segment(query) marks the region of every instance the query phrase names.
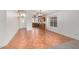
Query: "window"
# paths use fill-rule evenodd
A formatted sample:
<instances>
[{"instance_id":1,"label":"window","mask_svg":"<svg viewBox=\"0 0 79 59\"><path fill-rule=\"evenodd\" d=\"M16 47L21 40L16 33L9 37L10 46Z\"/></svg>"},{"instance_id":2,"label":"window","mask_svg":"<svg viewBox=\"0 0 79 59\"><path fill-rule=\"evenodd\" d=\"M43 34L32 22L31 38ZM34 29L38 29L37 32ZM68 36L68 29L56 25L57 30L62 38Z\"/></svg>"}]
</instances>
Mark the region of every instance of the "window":
<instances>
[{"instance_id":1,"label":"window","mask_svg":"<svg viewBox=\"0 0 79 59\"><path fill-rule=\"evenodd\" d=\"M57 27L57 16L52 16L54 17L50 17L50 26L55 27Z\"/></svg>"}]
</instances>

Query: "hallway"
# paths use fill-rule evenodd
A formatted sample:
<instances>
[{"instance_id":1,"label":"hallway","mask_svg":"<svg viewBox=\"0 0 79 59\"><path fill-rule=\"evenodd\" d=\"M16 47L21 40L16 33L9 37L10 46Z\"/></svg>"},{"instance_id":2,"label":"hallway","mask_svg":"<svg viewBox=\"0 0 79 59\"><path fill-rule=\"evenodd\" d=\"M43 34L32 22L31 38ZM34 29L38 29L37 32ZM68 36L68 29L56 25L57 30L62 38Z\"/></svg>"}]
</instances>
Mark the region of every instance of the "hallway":
<instances>
[{"instance_id":1,"label":"hallway","mask_svg":"<svg viewBox=\"0 0 79 59\"><path fill-rule=\"evenodd\" d=\"M8 49L6 48L15 49L15 48L17 49L21 48L19 49L30 48L47 48L56 47L54 46L59 45L66 42L73 40L74 39L72 39L68 37L66 37L62 35L58 34L54 32L49 32L51 31L45 30L45 31L37 28L33 28L32 31L26 31L25 27L24 29L19 29L15 36L14 35L13 39L8 43L9 44L2 48L4 48Z\"/></svg>"}]
</instances>

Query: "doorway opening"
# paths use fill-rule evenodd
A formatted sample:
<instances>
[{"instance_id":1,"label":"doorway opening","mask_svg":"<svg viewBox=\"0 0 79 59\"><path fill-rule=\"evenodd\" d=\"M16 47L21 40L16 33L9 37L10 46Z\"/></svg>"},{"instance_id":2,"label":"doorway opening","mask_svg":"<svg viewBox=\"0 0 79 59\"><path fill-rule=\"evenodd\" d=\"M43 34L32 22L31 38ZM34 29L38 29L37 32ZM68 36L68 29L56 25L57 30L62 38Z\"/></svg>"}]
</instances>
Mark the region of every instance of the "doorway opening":
<instances>
[{"instance_id":1,"label":"doorway opening","mask_svg":"<svg viewBox=\"0 0 79 59\"><path fill-rule=\"evenodd\" d=\"M44 30L45 30L45 23L46 19L45 16L41 15L40 16L34 15L33 14L32 21L32 28L38 28Z\"/></svg>"}]
</instances>

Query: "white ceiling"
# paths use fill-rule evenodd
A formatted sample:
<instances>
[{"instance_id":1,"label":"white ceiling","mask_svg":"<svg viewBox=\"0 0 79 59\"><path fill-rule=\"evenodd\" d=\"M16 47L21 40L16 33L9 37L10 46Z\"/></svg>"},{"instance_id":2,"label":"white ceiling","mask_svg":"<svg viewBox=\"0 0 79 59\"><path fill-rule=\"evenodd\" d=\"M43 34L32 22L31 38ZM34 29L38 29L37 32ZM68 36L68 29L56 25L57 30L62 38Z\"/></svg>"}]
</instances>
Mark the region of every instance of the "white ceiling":
<instances>
[{"instance_id":1,"label":"white ceiling","mask_svg":"<svg viewBox=\"0 0 79 59\"><path fill-rule=\"evenodd\" d=\"M57 12L58 11L60 10L41 10L41 14L42 13L46 15ZM26 11L27 15L29 11L32 15L37 15L35 14L40 13L40 10L23 10ZM12 10L16 12L19 10Z\"/></svg>"},{"instance_id":2,"label":"white ceiling","mask_svg":"<svg viewBox=\"0 0 79 59\"><path fill-rule=\"evenodd\" d=\"M47 14L45 15L56 12L58 10L42 10L41 9L41 13ZM31 10L33 14L39 13L40 11L40 10Z\"/></svg>"}]
</instances>

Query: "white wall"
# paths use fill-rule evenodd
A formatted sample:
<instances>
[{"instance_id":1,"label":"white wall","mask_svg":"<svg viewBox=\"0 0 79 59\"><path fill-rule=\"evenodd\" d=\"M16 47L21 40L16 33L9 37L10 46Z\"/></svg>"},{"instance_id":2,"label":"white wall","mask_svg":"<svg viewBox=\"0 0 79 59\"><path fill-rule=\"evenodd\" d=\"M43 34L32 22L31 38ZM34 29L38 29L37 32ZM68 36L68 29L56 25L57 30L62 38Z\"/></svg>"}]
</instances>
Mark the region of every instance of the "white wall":
<instances>
[{"instance_id":1,"label":"white wall","mask_svg":"<svg viewBox=\"0 0 79 59\"><path fill-rule=\"evenodd\" d=\"M26 26L27 30L32 30L32 15L31 10L27 10L26 15Z\"/></svg>"},{"instance_id":2,"label":"white wall","mask_svg":"<svg viewBox=\"0 0 79 59\"><path fill-rule=\"evenodd\" d=\"M6 40L5 45L10 42L10 41L16 33L17 32L19 27L18 26L17 12L14 10L7 10L6 15L7 13L6 17L7 15L6 21L7 19L7 26L6 31L7 29L6 34Z\"/></svg>"},{"instance_id":3,"label":"white wall","mask_svg":"<svg viewBox=\"0 0 79 59\"><path fill-rule=\"evenodd\" d=\"M4 45L6 33L6 11L4 10L0 10L0 46L1 48L3 44Z\"/></svg>"},{"instance_id":4,"label":"white wall","mask_svg":"<svg viewBox=\"0 0 79 59\"><path fill-rule=\"evenodd\" d=\"M18 28L17 15L16 11L10 10L6 11L8 10L4 11L0 11L0 48L8 44L15 34L17 32Z\"/></svg>"},{"instance_id":5,"label":"white wall","mask_svg":"<svg viewBox=\"0 0 79 59\"><path fill-rule=\"evenodd\" d=\"M26 28L26 17L21 18L23 17L19 17L18 21L18 25L20 29L22 28Z\"/></svg>"},{"instance_id":6,"label":"white wall","mask_svg":"<svg viewBox=\"0 0 79 59\"><path fill-rule=\"evenodd\" d=\"M19 22L19 28L21 29L22 28L26 28L26 30L32 30L32 15L31 10L27 10L25 14L25 17L21 18L23 17L20 17Z\"/></svg>"},{"instance_id":7,"label":"white wall","mask_svg":"<svg viewBox=\"0 0 79 59\"><path fill-rule=\"evenodd\" d=\"M52 31L65 35L79 40L79 11L77 10L63 10L65 11L60 11L53 13L49 14L47 17L46 25L46 29L50 30L51 31ZM50 27L50 21L49 17L54 16L52 15L57 15L58 25L58 27L57 28L53 27Z\"/></svg>"},{"instance_id":8,"label":"white wall","mask_svg":"<svg viewBox=\"0 0 79 59\"><path fill-rule=\"evenodd\" d=\"M18 14L17 14L16 10L7 10L5 11L0 11L0 48L3 47L9 43L18 30L18 29L25 28L28 30L32 30L32 16L31 11L28 10L26 14L26 17L24 18L25 22L25 24L21 22L19 23L18 19L19 20L17 17ZM21 18L21 20L22 20L22 19Z\"/></svg>"},{"instance_id":9,"label":"white wall","mask_svg":"<svg viewBox=\"0 0 79 59\"><path fill-rule=\"evenodd\" d=\"M0 9L0 48L8 44L9 41L10 43L10 41L13 37L17 31L18 29L17 15L17 13L16 12L12 10L7 10L9 11L5 10L3 10L1 11Z\"/></svg>"}]
</instances>

